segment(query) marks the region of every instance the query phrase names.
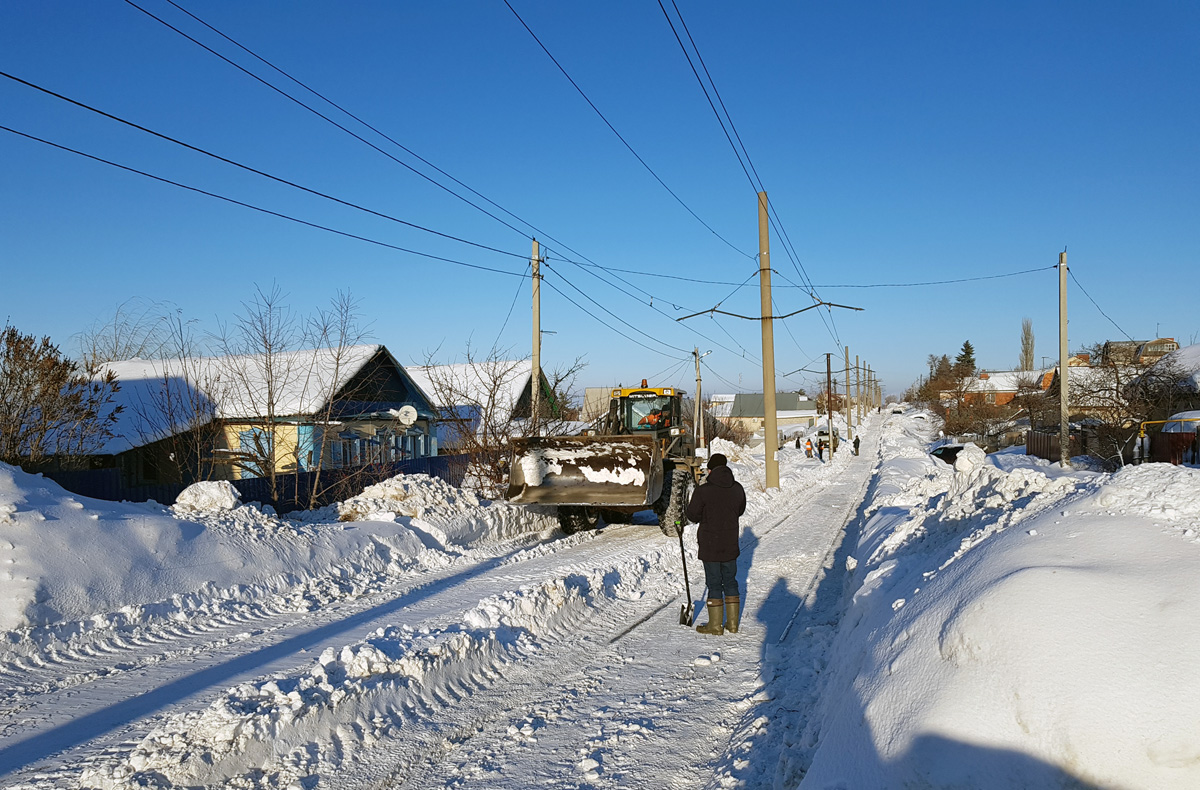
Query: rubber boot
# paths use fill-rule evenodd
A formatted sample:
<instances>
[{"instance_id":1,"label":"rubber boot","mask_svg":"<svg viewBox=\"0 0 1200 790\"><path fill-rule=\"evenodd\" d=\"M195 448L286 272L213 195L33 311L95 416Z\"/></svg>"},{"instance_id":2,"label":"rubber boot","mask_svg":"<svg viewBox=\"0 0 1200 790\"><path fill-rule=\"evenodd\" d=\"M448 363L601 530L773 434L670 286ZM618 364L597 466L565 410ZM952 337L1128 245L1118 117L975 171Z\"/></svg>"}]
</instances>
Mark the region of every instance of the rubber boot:
<instances>
[{"instance_id":1,"label":"rubber boot","mask_svg":"<svg viewBox=\"0 0 1200 790\"><path fill-rule=\"evenodd\" d=\"M724 599L719 598L715 599L707 599L707 610L709 621L696 627L697 631L704 634L717 635L721 635L725 632L723 623L725 612Z\"/></svg>"},{"instance_id":2,"label":"rubber boot","mask_svg":"<svg viewBox=\"0 0 1200 790\"><path fill-rule=\"evenodd\" d=\"M725 603L726 629L729 633L734 634L738 633L740 625L740 597L725 597Z\"/></svg>"}]
</instances>

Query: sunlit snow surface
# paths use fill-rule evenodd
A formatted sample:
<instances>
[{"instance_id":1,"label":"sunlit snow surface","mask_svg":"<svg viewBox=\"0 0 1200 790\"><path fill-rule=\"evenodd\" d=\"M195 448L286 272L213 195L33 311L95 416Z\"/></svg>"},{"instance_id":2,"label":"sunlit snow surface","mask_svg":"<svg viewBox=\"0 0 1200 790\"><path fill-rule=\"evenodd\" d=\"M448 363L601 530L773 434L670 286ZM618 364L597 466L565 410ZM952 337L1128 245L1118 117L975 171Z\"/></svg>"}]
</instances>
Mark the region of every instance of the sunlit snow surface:
<instances>
[{"instance_id":1,"label":"sunlit snow surface","mask_svg":"<svg viewBox=\"0 0 1200 790\"><path fill-rule=\"evenodd\" d=\"M822 462L781 450L781 491L763 490L763 455L718 442L750 495L742 557L752 570L742 635L704 638L673 622L680 598L679 549L651 524L562 537L550 510L493 503L421 475L384 481L347 501L288 520L236 502L221 485L194 489L177 507L103 502L70 495L46 479L0 465L1 702L13 713L0 726L0 777L80 722L74 711L115 711L119 691L135 701L158 670L195 661L230 665L269 648L271 628L307 629L338 622L338 606L384 611L366 630L291 656L267 673L215 686L193 704L149 710L131 740L118 734L92 752L80 746L21 774L20 787L233 787L390 786L364 767L413 743L429 786L517 788L535 782L612 788L643 784L707 787L1067 787L1188 788L1200 786L1200 673L1191 670L1200 651L1200 471L1153 464L1106 474L1068 470L1013 453L986 456L968 448L951 467L927 455L937 425L910 413L874 416L863 436L863 457ZM532 696L515 698L511 725L498 703L523 676ZM692 529L685 534L695 599L703 594ZM646 615L655 615L613 648L610 641ZM844 543L836 543L843 512L851 515Z\"/></svg>"}]
</instances>

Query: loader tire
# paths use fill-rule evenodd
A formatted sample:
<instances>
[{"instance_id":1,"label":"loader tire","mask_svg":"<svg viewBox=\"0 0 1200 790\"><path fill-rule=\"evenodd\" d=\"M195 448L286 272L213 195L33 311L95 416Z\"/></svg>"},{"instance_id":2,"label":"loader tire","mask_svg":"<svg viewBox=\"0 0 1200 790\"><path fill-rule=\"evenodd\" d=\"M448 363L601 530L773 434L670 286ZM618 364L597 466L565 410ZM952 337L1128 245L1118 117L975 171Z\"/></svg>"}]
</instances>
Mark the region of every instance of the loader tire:
<instances>
[{"instance_id":1,"label":"loader tire","mask_svg":"<svg viewBox=\"0 0 1200 790\"><path fill-rule=\"evenodd\" d=\"M569 536L581 531L595 529L599 523L599 514L597 510L589 507L561 506L558 510L558 517L561 528Z\"/></svg>"},{"instance_id":2,"label":"loader tire","mask_svg":"<svg viewBox=\"0 0 1200 790\"><path fill-rule=\"evenodd\" d=\"M668 537L674 538L679 536L686 521L685 511L689 502L693 485L692 475L686 470L676 469L667 472L663 496L660 500L660 507L656 507L661 531Z\"/></svg>"}]
</instances>

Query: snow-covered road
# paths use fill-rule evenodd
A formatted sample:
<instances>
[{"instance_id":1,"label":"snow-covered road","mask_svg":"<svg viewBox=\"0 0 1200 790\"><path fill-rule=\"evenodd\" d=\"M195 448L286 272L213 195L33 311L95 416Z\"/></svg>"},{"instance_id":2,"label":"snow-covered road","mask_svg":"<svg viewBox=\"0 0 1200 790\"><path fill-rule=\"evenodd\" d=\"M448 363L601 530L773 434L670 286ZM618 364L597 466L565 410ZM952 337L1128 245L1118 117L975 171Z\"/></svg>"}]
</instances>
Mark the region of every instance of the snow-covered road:
<instances>
[{"instance_id":1,"label":"snow-covered road","mask_svg":"<svg viewBox=\"0 0 1200 790\"><path fill-rule=\"evenodd\" d=\"M781 714L772 687L776 661L818 661L821 651L776 650L782 636L799 644L828 624L841 584L817 584L863 494L874 461L865 445L863 456L829 464L801 461L785 490L757 498L743 522L742 559L747 588L742 632L738 636L704 637L677 623L683 585L677 544L662 537L654 524L612 527L567 538L545 533L446 556L441 567L415 567L400 575L361 574L330 590L313 585L261 605L190 618L134 636L96 641L38 662L13 662L3 670L0 776L7 786L127 786L131 784L305 787L315 778L336 775L338 787L524 787L540 784L702 786L777 771L779 739L770 737L770 722ZM689 530L693 600L703 597L702 574Z\"/></svg>"}]
</instances>

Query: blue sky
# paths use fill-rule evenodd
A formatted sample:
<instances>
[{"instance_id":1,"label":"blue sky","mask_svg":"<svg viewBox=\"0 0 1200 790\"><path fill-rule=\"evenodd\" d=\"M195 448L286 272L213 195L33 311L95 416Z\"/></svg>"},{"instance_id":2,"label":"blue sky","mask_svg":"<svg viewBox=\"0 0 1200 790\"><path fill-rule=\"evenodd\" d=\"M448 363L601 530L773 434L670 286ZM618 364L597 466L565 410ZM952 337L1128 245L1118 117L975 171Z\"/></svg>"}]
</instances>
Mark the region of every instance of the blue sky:
<instances>
[{"instance_id":1,"label":"blue sky","mask_svg":"<svg viewBox=\"0 0 1200 790\"><path fill-rule=\"evenodd\" d=\"M509 1L646 164L728 245L681 207L598 118L502 1L445 3L179 2L182 7L308 84L537 229L509 229L245 75L127 3L44 2L0 4L0 71L269 173L391 216L505 251L509 256L462 245L271 183L0 78L0 124L204 190L379 241L506 272L497 273L444 264L306 227L147 179L0 131L0 270L4 319L71 349L73 336L132 297L168 303L209 329L232 318L254 287L279 283L296 312L311 312L340 287L359 297L374 334L404 362L460 360L468 343L529 354L529 282L523 275L534 234L549 248L542 307L545 366L586 358L580 386L626 383L658 374L691 391L690 348L705 350L707 391L761 390L758 324L723 316L673 319L713 307L750 316L759 310L758 287L732 288L756 272L756 198L656 2L589 4ZM819 366L845 345L879 371L888 391L901 391L924 371L928 353L954 354L967 338L986 369L1010 368L1017 360L1021 319L1033 319L1038 357L1057 355L1057 275L1052 269L1000 279L926 287L838 287L979 277L1053 266L1065 246L1072 272L1114 325L1071 283L1071 348L1109 339L1173 336L1184 344L1199 339L1200 159L1200 7L1192 3L697 3L679 6L796 253L794 262L772 230L775 301L781 314L812 303L798 283L813 283L820 298L864 311L808 312L775 324L777 371ZM442 179L403 151L295 88L164 0L138 0L139 5L325 112L411 166ZM598 276L565 260L583 258L621 273ZM802 372L780 380L780 389L812 385L817 378Z\"/></svg>"}]
</instances>

